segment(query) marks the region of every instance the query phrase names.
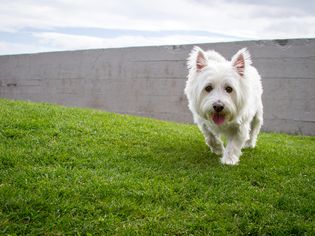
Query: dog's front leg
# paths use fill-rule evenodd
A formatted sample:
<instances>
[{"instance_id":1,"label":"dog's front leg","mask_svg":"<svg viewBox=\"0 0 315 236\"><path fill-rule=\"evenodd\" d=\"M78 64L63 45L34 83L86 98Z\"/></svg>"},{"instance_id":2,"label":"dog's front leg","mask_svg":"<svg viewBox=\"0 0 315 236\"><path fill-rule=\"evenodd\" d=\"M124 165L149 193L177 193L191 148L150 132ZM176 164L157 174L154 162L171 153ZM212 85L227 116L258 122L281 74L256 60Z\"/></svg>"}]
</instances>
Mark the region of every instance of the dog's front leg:
<instances>
[{"instance_id":1,"label":"dog's front leg","mask_svg":"<svg viewBox=\"0 0 315 236\"><path fill-rule=\"evenodd\" d=\"M206 143L209 147L211 151L217 155L222 155L224 151L224 149L223 142L215 135L211 132L205 124L201 124L199 125L198 125L205 138L205 141Z\"/></svg>"},{"instance_id":2,"label":"dog's front leg","mask_svg":"<svg viewBox=\"0 0 315 236\"><path fill-rule=\"evenodd\" d=\"M238 129L239 130L228 137L228 142L226 147L222 158L221 159L221 163L223 164L232 165L236 165L239 163L239 159L241 154L241 150L246 141L249 137L249 125L243 125Z\"/></svg>"}]
</instances>

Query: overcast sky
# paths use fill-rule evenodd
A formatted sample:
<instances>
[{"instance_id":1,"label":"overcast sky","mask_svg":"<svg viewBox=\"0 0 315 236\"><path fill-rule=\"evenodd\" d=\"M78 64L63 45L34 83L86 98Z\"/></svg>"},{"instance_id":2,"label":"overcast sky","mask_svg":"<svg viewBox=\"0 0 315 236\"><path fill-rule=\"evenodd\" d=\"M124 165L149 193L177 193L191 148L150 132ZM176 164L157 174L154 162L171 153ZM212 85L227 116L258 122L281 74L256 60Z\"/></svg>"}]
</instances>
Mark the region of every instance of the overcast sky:
<instances>
[{"instance_id":1,"label":"overcast sky","mask_svg":"<svg viewBox=\"0 0 315 236\"><path fill-rule=\"evenodd\" d=\"M191 44L210 42L289 38L310 38L315 37L315 1L309 0L257 0L161 0L38 0L0 0L0 55L11 54L82 49L158 45Z\"/></svg>"}]
</instances>

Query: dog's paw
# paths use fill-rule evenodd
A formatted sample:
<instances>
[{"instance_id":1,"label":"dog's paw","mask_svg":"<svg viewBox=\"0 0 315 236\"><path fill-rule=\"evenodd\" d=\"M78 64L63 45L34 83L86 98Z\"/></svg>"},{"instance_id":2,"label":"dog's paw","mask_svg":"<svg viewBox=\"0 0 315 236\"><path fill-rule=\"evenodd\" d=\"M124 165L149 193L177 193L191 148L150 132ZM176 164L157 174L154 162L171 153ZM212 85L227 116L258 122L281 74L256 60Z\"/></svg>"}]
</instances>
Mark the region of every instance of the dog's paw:
<instances>
[{"instance_id":1,"label":"dog's paw","mask_svg":"<svg viewBox=\"0 0 315 236\"><path fill-rule=\"evenodd\" d=\"M213 139L207 138L205 140L207 145L210 148L211 152L217 155L222 155L224 152L224 147L222 143L221 142L217 142Z\"/></svg>"},{"instance_id":2,"label":"dog's paw","mask_svg":"<svg viewBox=\"0 0 315 236\"><path fill-rule=\"evenodd\" d=\"M255 148L256 144L256 142L251 141L253 140L250 140L246 141L246 142L243 147L244 148Z\"/></svg>"},{"instance_id":3,"label":"dog's paw","mask_svg":"<svg viewBox=\"0 0 315 236\"><path fill-rule=\"evenodd\" d=\"M233 155L229 156L224 156L221 158L221 162L222 164L231 165L237 165L239 162L239 158L237 156Z\"/></svg>"},{"instance_id":4,"label":"dog's paw","mask_svg":"<svg viewBox=\"0 0 315 236\"><path fill-rule=\"evenodd\" d=\"M215 154L220 156L221 155L222 155L224 151L223 147L219 146L215 147L211 147L210 145L210 148L211 152Z\"/></svg>"}]
</instances>

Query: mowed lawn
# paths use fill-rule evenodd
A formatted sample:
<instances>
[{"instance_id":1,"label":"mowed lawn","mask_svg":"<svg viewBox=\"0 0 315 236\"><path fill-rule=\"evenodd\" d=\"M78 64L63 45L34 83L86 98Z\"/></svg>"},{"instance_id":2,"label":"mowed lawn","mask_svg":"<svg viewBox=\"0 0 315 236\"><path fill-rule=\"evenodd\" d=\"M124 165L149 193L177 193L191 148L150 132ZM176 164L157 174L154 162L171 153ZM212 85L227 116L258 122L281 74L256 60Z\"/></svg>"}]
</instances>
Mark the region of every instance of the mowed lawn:
<instances>
[{"instance_id":1,"label":"mowed lawn","mask_svg":"<svg viewBox=\"0 0 315 236\"><path fill-rule=\"evenodd\" d=\"M258 146L251 150L244 150L239 166L224 166L220 164L219 157L211 154L196 126L166 122L150 119L109 113L88 109L68 108L46 104L21 102L0 99L0 235L16 234L21 235L219 235L315 235L314 211L315 207L315 137L293 136L281 134L262 133L259 137Z\"/></svg>"}]
</instances>

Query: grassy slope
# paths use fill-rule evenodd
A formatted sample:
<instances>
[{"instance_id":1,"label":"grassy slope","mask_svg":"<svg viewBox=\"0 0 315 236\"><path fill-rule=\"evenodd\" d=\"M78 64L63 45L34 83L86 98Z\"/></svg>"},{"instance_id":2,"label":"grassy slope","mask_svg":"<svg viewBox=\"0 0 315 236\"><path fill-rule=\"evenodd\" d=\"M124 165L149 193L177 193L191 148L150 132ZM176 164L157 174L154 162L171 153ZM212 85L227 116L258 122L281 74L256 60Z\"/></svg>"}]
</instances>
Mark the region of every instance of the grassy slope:
<instances>
[{"instance_id":1,"label":"grassy slope","mask_svg":"<svg viewBox=\"0 0 315 236\"><path fill-rule=\"evenodd\" d=\"M0 234L97 234L119 235L142 234L171 235L202 234L284 234L314 234L314 188L315 138L261 133L257 148L253 150L245 150L239 166L233 167L220 165L218 157L211 154L204 143L203 138L195 126L178 124L84 109L73 109L50 105L0 100Z\"/></svg>"}]
</instances>

